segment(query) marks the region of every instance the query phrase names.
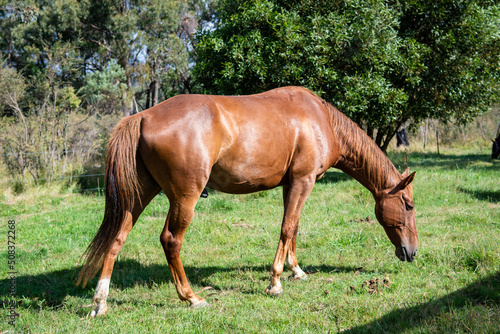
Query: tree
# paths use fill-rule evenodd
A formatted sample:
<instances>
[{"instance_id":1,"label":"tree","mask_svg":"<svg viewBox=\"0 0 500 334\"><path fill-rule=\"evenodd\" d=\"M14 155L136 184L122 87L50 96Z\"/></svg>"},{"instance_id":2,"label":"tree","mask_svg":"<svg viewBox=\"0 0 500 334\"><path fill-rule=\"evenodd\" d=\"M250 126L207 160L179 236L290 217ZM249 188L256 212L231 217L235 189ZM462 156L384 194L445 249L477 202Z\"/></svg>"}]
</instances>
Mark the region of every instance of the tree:
<instances>
[{"instance_id":1,"label":"tree","mask_svg":"<svg viewBox=\"0 0 500 334\"><path fill-rule=\"evenodd\" d=\"M190 84L190 75L192 58L191 53L191 38L200 18L210 11L210 7L204 6L207 1L199 0L180 1L174 0L111 0L104 3L96 0L90 2L92 6L101 8L99 13L106 13L95 17L91 13L86 23L86 28L83 38L97 45L97 53L100 57L88 57L92 60L106 59L105 66L101 66L100 71L108 66L110 62L116 61L125 70L127 80L122 99L124 116L130 114L138 99L143 98L146 108L158 103L161 90L166 97L191 91Z\"/></svg>"},{"instance_id":2,"label":"tree","mask_svg":"<svg viewBox=\"0 0 500 334\"><path fill-rule=\"evenodd\" d=\"M0 93L0 124L5 130L0 135L1 159L13 179L20 181L48 182L63 175L71 176L89 167L90 163L100 158L100 150L111 124L115 124L117 115L126 115L157 103L162 97L190 91L194 51L192 41L197 26L201 19L210 17L212 1L204 0L26 0L0 0L0 83L3 89Z\"/></svg>"},{"instance_id":3,"label":"tree","mask_svg":"<svg viewBox=\"0 0 500 334\"><path fill-rule=\"evenodd\" d=\"M112 114L115 110L119 110L122 103L123 91L128 88L126 84L127 80L125 70L114 61L111 61L106 68L100 71L90 72L85 76L85 85L77 92L84 97L89 107L96 110L91 110L91 113L98 112L104 114Z\"/></svg>"},{"instance_id":4,"label":"tree","mask_svg":"<svg viewBox=\"0 0 500 334\"><path fill-rule=\"evenodd\" d=\"M143 44L146 50L149 81L149 85L147 89L146 109L158 103L160 85L163 82L167 87L173 83L177 78L172 77L168 78L165 74L167 72L176 72L183 73L183 68L178 64L186 62L189 56L186 46L180 38L178 33L182 22L186 15L188 10L186 4L182 1L173 1L156 0L152 1L143 1L138 6L138 25L142 32L142 36ZM182 87L179 92L185 92Z\"/></svg>"},{"instance_id":5,"label":"tree","mask_svg":"<svg viewBox=\"0 0 500 334\"><path fill-rule=\"evenodd\" d=\"M75 126L69 119L78 110L81 100L76 96L74 88L62 81L57 73L74 67L74 57L70 57L71 47L62 43L57 43L49 49L44 50L48 60L46 70L31 78L31 82L27 83L18 71L9 67L0 66L0 81L5 89L0 95L0 105L6 105L13 111L14 117L6 118L1 120L1 125L6 131L0 135L0 149L2 153L2 159L12 177L17 180L24 181L27 171L35 182L41 180L51 180L57 176L55 172L64 172L69 149L68 145L71 134L70 128ZM27 95L28 89L40 97L35 100ZM89 136L81 132L76 135L82 138Z\"/></svg>"},{"instance_id":6,"label":"tree","mask_svg":"<svg viewBox=\"0 0 500 334\"><path fill-rule=\"evenodd\" d=\"M192 39L199 21L210 16L212 2L205 0L104 0L87 0L83 1L69 0L0 0L0 51L7 60L7 65L22 72L24 77L28 79L45 71L48 63L47 50L60 41L73 49L72 55L78 61L76 73L58 72L58 76L82 94L89 92L93 96L83 97L86 102L96 101L95 89L101 87L106 89L101 96L108 96L110 91L108 85L96 85L96 79L100 76L100 81L110 76L111 71L116 73L116 64L123 70L124 74L119 81L113 80L121 93L118 105L115 98L107 106L114 106L126 116L138 109L138 100L146 100L142 107L158 103L160 94L170 96L191 91L191 70L193 63ZM80 89L89 83L91 87ZM94 111L96 106L90 106Z\"/></svg>"},{"instance_id":7,"label":"tree","mask_svg":"<svg viewBox=\"0 0 500 334\"><path fill-rule=\"evenodd\" d=\"M384 151L400 127L409 121L417 122L427 117L434 117L448 120L453 117L464 122L487 110L491 104L499 99L500 68L498 64L500 40L498 32L500 14L498 4L491 2L449 1L410 1L404 2L357 0L336 1L318 0L293 1L289 0L226 0L221 2L218 12L218 21L215 28L202 31L198 38L195 74L199 90L206 93L225 94L251 94L286 85L303 85L331 102L366 129L368 133Z\"/></svg>"},{"instance_id":8,"label":"tree","mask_svg":"<svg viewBox=\"0 0 500 334\"><path fill-rule=\"evenodd\" d=\"M12 1L0 0L0 25L3 32L0 36L0 50L3 56L7 58L7 65L23 72L24 77L36 75L49 67L48 50L59 42L63 43L72 50L78 40L82 14L85 10L85 6L79 2L58 0L54 1L37 1L33 0L23 1L16 0ZM60 71L56 74L62 79L68 82L76 82L79 78L72 69L69 73L65 71ZM72 52L71 56L77 56Z\"/></svg>"},{"instance_id":9,"label":"tree","mask_svg":"<svg viewBox=\"0 0 500 334\"><path fill-rule=\"evenodd\" d=\"M499 101L500 93L500 3L496 1L439 1L420 0L405 2L401 8L401 14L399 34L402 38L415 44L423 51L419 53L419 63L422 70L417 73L418 80L410 85L399 83L408 93L408 111L420 119L429 117L448 121L452 118L463 124L469 122L473 117L488 111L492 104Z\"/></svg>"}]
</instances>

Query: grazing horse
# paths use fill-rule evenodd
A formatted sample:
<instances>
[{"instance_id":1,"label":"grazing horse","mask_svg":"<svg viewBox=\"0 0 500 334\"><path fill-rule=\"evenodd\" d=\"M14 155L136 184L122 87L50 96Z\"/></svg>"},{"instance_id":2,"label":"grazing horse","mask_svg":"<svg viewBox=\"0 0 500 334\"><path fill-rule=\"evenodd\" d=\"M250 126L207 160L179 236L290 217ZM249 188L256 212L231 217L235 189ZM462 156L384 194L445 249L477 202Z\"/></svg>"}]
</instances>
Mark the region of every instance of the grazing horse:
<instances>
[{"instance_id":1,"label":"grazing horse","mask_svg":"<svg viewBox=\"0 0 500 334\"><path fill-rule=\"evenodd\" d=\"M331 167L336 167L353 177L371 191L375 200L375 215L396 248L396 256L402 261L413 262L418 244L411 182L416 174L400 173L371 139L353 122L332 106L305 88L285 87L250 96L225 96L179 95L137 114L124 118L116 127L109 138L106 166L106 202L103 222L86 252L87 259L78 277L78 283L84 286L101 268L101 272L93 300L97 304L91 314L96 317L105 313L110 280L115 259L140 214L152 199L162 190L170 201L169 213L160 238L180 300L188 300L193 308L207 305L205 300L194 293L189 285L180 257L180 251L184 235L192 219L195 206L205 186L227 193L240 194L270 189L279 186L283 186L284 213L277 251L271 269L270 283L266 290L268 295L279 295L283 292L280 279L285 264L292 272L292 276L299 279L307 278L299 266L296 255L296 240L300 213L316 181Z\"/></svg>"}]
</instances>

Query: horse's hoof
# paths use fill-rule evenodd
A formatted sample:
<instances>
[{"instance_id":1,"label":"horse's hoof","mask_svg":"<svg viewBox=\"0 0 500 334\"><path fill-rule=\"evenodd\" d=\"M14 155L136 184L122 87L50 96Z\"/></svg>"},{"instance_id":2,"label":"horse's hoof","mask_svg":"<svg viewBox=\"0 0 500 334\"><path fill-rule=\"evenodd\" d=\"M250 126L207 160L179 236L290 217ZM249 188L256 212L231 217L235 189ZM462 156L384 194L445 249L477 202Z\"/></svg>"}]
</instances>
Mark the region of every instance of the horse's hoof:
<instances>
[{"instance_id":1,"label":"horse's hoof","mask_svg":"<svg viewBox=\"0 0 500 334\"><path fill-rule=\"evenodd\" d=\"M107 306L104 302L104 304L97 304L95 308L92 311L90 315L92 318L101 316L106 314L108 310Z\"/></svg>"},{"instance_id":2,"label":"horse's hoof","mask_svg":"<svg viewBox=\"0 0 500 334\"><path fill-rule=\"evenodd\" d=\"M203 299L203 300L191 304L190 307L194 309L198 309L210 306L210 304Z\"/></svg>"},{"instance_id":3,"label":"horse's hoof","mask_svg":"<svg viewBox=\"0 0 500 334\"><path fill-rule=\"evenodd\" d=\"M283 294L283 289L280 290L271 294L272 297L281 297Z\"/></svg>"},{"instance_id":4,"label":"horse's hoof","mask_svg":"<svg viewBox=\"0 0 500 334\"><path fill-rule=\"evenodd\" d=\"M266 294L273 297L279 297L283 295L283 291L282 287L277 288L269 286L266 290Z\"/></svg>"},{"instance_id":5,"label":"horse's hoof","mask_svg":"<svg viewBox=\"0 0 500 334\"><path fill-rule=\"evenodd\" d=\"M287 279L292 280L307 280L308 278L307 274L303 273L302 275L297 275L293 274Z\"/></svg>"}]
</instances>

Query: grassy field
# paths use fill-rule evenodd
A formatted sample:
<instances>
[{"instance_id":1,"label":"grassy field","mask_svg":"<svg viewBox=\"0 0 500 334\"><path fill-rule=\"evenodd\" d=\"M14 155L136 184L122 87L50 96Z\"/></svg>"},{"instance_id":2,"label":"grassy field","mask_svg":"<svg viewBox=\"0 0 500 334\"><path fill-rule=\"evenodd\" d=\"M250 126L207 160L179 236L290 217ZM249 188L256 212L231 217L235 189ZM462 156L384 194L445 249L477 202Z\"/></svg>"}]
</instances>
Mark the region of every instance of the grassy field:
<instances>
[{"instance_id":1,"label":"grassy field","mask_svg":"<svg viewBox=\"0 0 500 334\"><path fill-rule=\"evenodd\" d=\"M307 281L286 281L290 272L284 271L284 296L272 299L264 293L278 242L282 212L281 189L241 196L214 193L198 202L195 217L185 238L181 256L192 287L212 305L208 309L194 310L178 299L159 239L168 210L166 196L157 196L136 224L116 262L108 300L109 314L97 319L88 318L96 278L84 289L75 286L73 277L82 264L81 255L99 227L103 215L104 198L97 194L80 195L52 188L31 190L22 195L1 197L0 262L0 299L4 300L0 328L0 333L220 333L225 332L240 333L500 333L500 161L491 161L487 150L446 150L441 147L441 156L434 153L408 152L406 164L418 173L414 182L417 222L420 242L418 255L414 263L402 263L394 255L394 248L374 218L374 201L369 192L358 183L339 171L332 170L317 184L302 213L298 239L298 263L310 274ZM8 261L8 220L15 220L15 280L10 280ZM401 172L405 166L405 153L393 151L388 155ZM15 301L15 326L9 324L9 301ZM15 297L7 300L12 288Z\"/></svg>"}]
</instances>

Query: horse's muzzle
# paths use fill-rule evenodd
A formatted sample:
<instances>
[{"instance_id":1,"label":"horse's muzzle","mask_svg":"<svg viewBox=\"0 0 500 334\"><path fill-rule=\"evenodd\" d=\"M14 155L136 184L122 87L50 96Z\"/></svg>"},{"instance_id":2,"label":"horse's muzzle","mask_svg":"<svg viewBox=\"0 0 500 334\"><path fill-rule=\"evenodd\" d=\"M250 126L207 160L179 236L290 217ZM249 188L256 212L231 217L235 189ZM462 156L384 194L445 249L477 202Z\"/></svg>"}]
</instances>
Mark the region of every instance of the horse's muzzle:
<instances>
[{"instance_id":1,"label":"horse's muzzle","mask_svg":"<svg viewBox=\"0 0 500 334\"><path fill-rule=\"evenodd\" d=\"M417 248L413 251L409 251L406 247L402 246L398 248L397 248L395 252L395 255L402 261L404 261L413 262L415 258L417 252Z\"/></svg>"}]
</instances>

